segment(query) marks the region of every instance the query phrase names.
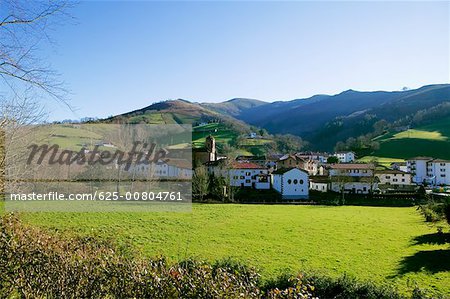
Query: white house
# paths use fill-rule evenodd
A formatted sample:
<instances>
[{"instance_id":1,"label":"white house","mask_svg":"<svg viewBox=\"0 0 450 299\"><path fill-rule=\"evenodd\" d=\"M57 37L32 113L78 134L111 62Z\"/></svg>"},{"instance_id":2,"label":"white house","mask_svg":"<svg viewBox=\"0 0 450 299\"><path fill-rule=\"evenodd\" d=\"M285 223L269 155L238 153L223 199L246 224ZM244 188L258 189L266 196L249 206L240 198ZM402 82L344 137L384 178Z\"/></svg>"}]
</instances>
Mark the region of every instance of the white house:
<instances>
[{"instance_id":1,"label":"white house","mask_svg":"<svg viewBox=\"0 0 450 299\"><path fill-rule=\"evenodd\" d=\"M327 163L327 160L329 156L330 155L326 153L314 152L301 152L296 155L306 160L311 160L316 161L320 163Z\"/></svg>"},{"instance_id":2,"label":"white house","mask_svg":"<svg viewBox=\"0 0 450 299\"><path fill-rule=\"evenodd\" d=\"M230 184L233 186L248 187L252 187L256 189L270 189L270 177L268 173L268 169L255 163L245 162L233 162L229 170Z\"/></svg>"},{"instance_id":3,"label":"white house","mask_svg":"<svg viewBox=\"0 0 450 299\"><path fill-rule=\"evenodd\" d=\"M430 157L416 157L407 161L407 170L413 175L412 180L413 182L417 184L430 183L433 174L427 170L428 162L434 159Z\"/></svg>"},{"instance_id":4,"label":"white house","mask_svg":"<svg viewBox=\"0 0 450 299\"><path fill-rule=\"evenodd\" d=\"M351 151L343 151L341 152L337 152L333 155L336 157L337 157L340 163L350 163L355 161L355 153Z\"/></svg>"},{"instance_id":5,"label":"white house","mask_svg":"<svg viewBox=\"0 0 450 299\"><path fill-rule=\"evenodd\" d=\"M377 181L367 177L349 177L349 180L344 181L340 182L338 181L332 181L330 185L331 191L337 192L341 192L344 186L344 193L367 194L373 191L378 189L378 185Z\"/></svg>"},{"instance_id":6,"label":"white house","mask_svg":"<svg viewBox=\"0 0 450 299\"><path fill-rule=\"evenodd\" d=\"M435 159L427 162L427 176L431 181L433 185L438 186L446 185L450 185L450 161L447 160Z\"/></svg>"},{"instance_id":7,"label":"white house","mask_svg":"<svg viewBox=\"0 0 450 299\"><path fill-rule=\"evenodd\" d=\"M145 163L131 164L128 173L141 177L167 178L171 178L188 179L192 178L192 163L184 159L180 159L168 158L169 159L160 160L156 163Z\"/></svg>"},{"instance_id":8,"label":"white house","mask_svg":"<svg viewBox=\"0 0 450 299\"><path fill-rule=\"evenodd\" d=\"M329 186L329 178L326 176L313 176L315 177L310 177L309 189L321 192L328 192Z\"/></svg>"},{"instance_id":9,"label":"white house","mask_svg":"<svg viewBox=\"0 0 450 299\"><path fill-rule=\"evenodd\" d=\"M386 169L388 170L382 170L376 171L376 176L379 180L379 184L382 185L389 185L403 187L412 185L412 177L410 173L405 172L398 170L390 169Z\"/></svg>"},{"instance_id":10,"label":"white house","mask_svg":"<svg viewBox=\"0 0 450 299\"><path fill-rule=\"evenodd\" d=\"M277 170L272 173L272 187L281 194L283 199L307 199L309 195L309 181L308 174L306 171L296 168L292 168L290 169L281 169Z\"/></svg>"},{"instance_id":11,"label":"white house","mask_svg":"<svg viewBox=\"0 0 450 299\"><path fill-rule=\"evenodd\" d=\"M255 139L257 137L257 133L256 132L253 132L249 133L249 138L251 139Z\"/></svg>"},{"instance_id":12,"label":"white house","mask_svg":"<svg viewBox=\"0 0 450 299\"><path fill-rule=\"evenodd\" d=\"M259 165L255 163L234 161L230 162L226 159L221 159L223 160L213 161L205 163L209 174L213 174L216 176L228 177L231 186L240 187L252 187L256 189L270 189L270 174L268 173L268 169L263 166Z\"/></svg>"}]
</instances>

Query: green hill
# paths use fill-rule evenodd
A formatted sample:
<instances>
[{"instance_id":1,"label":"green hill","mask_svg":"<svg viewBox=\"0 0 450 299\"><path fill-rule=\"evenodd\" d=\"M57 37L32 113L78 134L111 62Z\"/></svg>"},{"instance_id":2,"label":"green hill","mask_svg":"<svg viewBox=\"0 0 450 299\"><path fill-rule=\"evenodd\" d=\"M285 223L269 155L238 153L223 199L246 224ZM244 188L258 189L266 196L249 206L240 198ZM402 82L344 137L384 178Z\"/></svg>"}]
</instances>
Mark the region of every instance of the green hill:
<instances>
[{"instance_id":1,"label":"green hill","mask_svg":"<svg viewBox=\"0 0 450 299\"><path fill-rule=\"evenodd\" d=\"M256 129L245 123L231 116L232 111L243 109L264 103L256 100L244 99L236 99L221 103L208 105L189 102L184 100L172 100L155 103L147 107L112 117L100 122L119 123L144 124L192 124L193 127L192 140L194 147L200 147L204 146L205 138L209 135L214 136L220 152L223 152L225 145L232 145L238 149L237 153L243 155L260 154L265 152L265 145L274 141L270 138L262 139L248 139L244 137Z\"/></svg>"},{"instance_id":2,"label":"green hill","mask_svg":"<svg viewBox=\"0 0 450 299\"><path fill-rule=\"evenodd\" d=\"M379 157L407 159L416 156L427 156L450 160L450 115L427 125L421 126L401 132L395 133L391 133L381 136L375 139L380 143L380 149L374 152L373 155Z\"/></svg>"}]
</instances>

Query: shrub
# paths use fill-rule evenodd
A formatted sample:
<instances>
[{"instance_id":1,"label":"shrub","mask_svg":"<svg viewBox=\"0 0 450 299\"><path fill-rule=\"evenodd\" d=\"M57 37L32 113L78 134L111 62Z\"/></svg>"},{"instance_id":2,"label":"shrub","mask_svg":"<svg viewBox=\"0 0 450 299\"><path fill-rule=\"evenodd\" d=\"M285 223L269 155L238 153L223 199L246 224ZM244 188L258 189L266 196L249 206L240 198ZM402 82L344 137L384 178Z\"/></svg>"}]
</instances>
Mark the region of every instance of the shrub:
<instances>
[{"instance_id":1,"label":"shrub","mask_svg":"<svg viewBox=\"0 0 450 299\"><path fill-rule=\"evenodd\" d=\"M445 208L444 209L444 214L448 224L450 225L450 204L446 204Z\"/></svg>"}]
</instances>

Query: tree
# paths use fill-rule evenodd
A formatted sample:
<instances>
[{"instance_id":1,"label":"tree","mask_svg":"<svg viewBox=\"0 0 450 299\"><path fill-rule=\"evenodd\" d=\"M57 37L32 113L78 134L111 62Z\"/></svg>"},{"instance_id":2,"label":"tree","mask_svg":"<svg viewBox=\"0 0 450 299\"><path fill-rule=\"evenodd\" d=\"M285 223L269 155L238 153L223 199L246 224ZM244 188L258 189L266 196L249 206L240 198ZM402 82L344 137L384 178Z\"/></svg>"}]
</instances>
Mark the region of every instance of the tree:
<instances>
[{"instance_id":1,"label":"tree","mask_svg":"<svg viewBox=\"0 0 450 299\"><path fill-rule=\"evenodd\" d=\"M291 152L295 152L299 151L305 146L306 142L301 139L300 137L294 135L288 134L284 134L286 135L275 135L275 141L279 152L287 153Z\"/></svg>"},{"instance_id":2,"label":"tree","mask_svg":"<svg viewBox=\"0 0 450 299\"><path fill-rule=\"evenodd\" d=\"M1 38L0 49L0 76L3 80L4 85L9 87L13 95L18 95L23 90L41 92L65 103L67 93L57 75L47 64L40 60L38 55L39 49L45 42L52 42L48 34L50 29L61 21L61 17L68 17L67 11L73 4L73 2L67 1L46 0L42 1L10 0L2 0L0 14L0 34Z\"/></svg>"},{"instance_id":3,"label":"tree","mask_svg":"<svg viewBox=\"0 0 450 299\"><path fill-rule=\"evenodd\" d=\"M335 156L331 156L327 158L327 162L328 164L332 164L339 163L339 159Z\"/></svg>"},{"instance_id":4,"label":"tree","mask_svg":"<svg viewBox=\"0 0 450 299\"><path fill-rule=\"evenodd\" d=\"M444 209L444 213L448 224L450 225L450 203L446 204L446 205Z\"/></svg>"},{"instance_id":5,"label":"tree","mask_svg":"<svg viewBox=\"0 0 450 299\"><path fill-rule=\"evenodd\" d=\"M49 96L63 103L67 103L67 92L57 74L45 63L39 59L39 49L45 41L51 42L48 33L50 28L60 20L62 16L67 17L67 10L75 2L50 0L37 1L15 0L0 0L0 80L0 122L0 192L4 192L4 174L9 173L8 177L11 178L11 169L6 169L5 160L17 161L20 153L14 150L14 145L20 145L21 140L26 140L24 133L28 130L16 130L30 124L35 124L43 120L44 115L40 101L40 97L44 95Z\"/></svg>"},{"instance_id":6,"label":"tree","mask_svg":"<svg viewBox=\"0 0 450 299\"><path fill-rule=\"evenodd\" d=\"M194 195L197 196L202 201L207 194L208 193L209 185L209 180L207 170L205 166L201 165L194 170L192 185Z\"/></svg>"},{"instance_id":7,"label":"tree","mask_svg":"<svg viewBox=\"0 0 450 299\"><path fill-rule=\"evenodd\" d=\"M344 205L345 203L345 185L350 182L352 181L352 177L351 177L347 174L345 170L338 170L338 172L336 176L333 176L333 179L336 183L341 194L341 204Z\"/></svg>"}]
</instances>

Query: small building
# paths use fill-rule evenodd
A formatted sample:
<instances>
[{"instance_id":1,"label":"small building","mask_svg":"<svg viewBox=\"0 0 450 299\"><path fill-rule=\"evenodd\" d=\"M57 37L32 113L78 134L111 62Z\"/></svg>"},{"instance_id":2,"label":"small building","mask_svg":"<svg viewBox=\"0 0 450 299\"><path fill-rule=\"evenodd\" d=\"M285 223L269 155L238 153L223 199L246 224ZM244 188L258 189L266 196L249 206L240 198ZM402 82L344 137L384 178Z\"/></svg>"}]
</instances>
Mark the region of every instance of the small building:
<instances>
[{"instance_id":1,"label":"small building","mask_svg":"<svg viewBox=\"0 0 450 299\"><path fill-rule=\"evenodd\" d=\"M205 163L208 173L217 176L221 176L228 179L231 186L238 187L251 187L255 189L270 189L270 174L268 173L268 169L258 164L249 162L229 161L226 159L220 159L222 160L212 161Z\"/></svg>"},{"instance_id":2,"label":"small building","mask_svg":"<svg viewBox=\"0 0 450 299\"><path fill-rule=\"evenodd\" d=\"M250 140L251 139L255 139L257 137L257 133L253 132L252 131L249 135Z\"/></svg>"},{"instance_id":3,"label":"small building","mask_svg":"<svg viewBox=\"0 0 450 299\"><path fill-rule=\"evenodd\" d=\"M330 190L334 192L338 192L338 193L342 192L342 188L344 189L344 193L361 194L368 194L374 191L378 190L378 184L377 179L366 177L348 177L348 179L340 182L339 180L335 181L336 180L331 180L330 186Z\"/></svg>"},{"instance_id":4,"label":"small building","mask_svg":"<svg viewBox=\"0 0 450 299\"><path fill-rule=\"evenodd\" d=\"M287 154L283 156L277 161L277 168L282 169L297 167L296 168L304 169L305 167L306 160L296 155L292 154Z\"/></svg>"},{"instance_id":5,"label":"small building","mask_svg":"<svg viewBox=\"0 0 450 299\"><path fill-rule=\"evenodd\" d=\"M381 185L386 185L391 186L404 187L412 185L412 178L410 173L404 172L399 170L387 169L385 170L378 170L375 174L379 181L380 186Z\"/></svg>"},{"instance_id":6,"label":"small building","mask_svg":"<svg viewBox=\"0 0 450 299\"><path fill-rule=\"evenodd\" d=\"M255 163L245 162L233 162L229 170L230 185L234 186L247 187L252 187L256 189L270 189L270 181L268 172L267 168L266 168Z\"/></svg>"},{"instance_id":7,"label":"small building","mask_svg":"<svg viewBox=\"0 0 450 299\"><path fill-rule=\"evenodd\" d=\"M327 176L321 176L323 175L319 176L310 176L309 185L309 189L312 190L322 192L328 192L330 180L329 179Z\"/></svg>"},{"instance_id":8,"label":"small building","mask_svg":"<svg viewBox=\"0 0 450 299\"><path fill-rule=\"evenodd\" d=\"M320 163L327 163L327 160L329 156L330 155L326 153L314 152L301 152L296 155L306 160L311 160L316 161Z\"/></svg>"},{"instance_id":9,"label":"small building","mask_svg":"<svg viewBox=\"0 0 450 299\"><path fill-rule=\"evenodd\" d=\"M351 151L340 151L342 152L337 152L333 155L336 157L337 157L340 163L350 163L355 161L355 153Z\"/></svg>"},{"instance_id":10,"label":"small building","mask_svg":"<svg viewBox=\"0 0 450 299\"><path fill-rule=\"evenodd\" d=\"M394 162L390 164L390 168L394 170L399 170L404 172L408 172L407 163L405 162Z\"/></svg>"},{"instance_id":11,"label":"small building","mask_svg":"<svg viewBox=\"0 0 450 299\"><path fill-rule=\"evenodd\" d=\"M309 181L308 174L306 171L296 168L286 168L284 169L278 169L272 173L272 186L276 191L280 193L283 199L307 199L309 196Z\"/></svg>"}]
</instances>

